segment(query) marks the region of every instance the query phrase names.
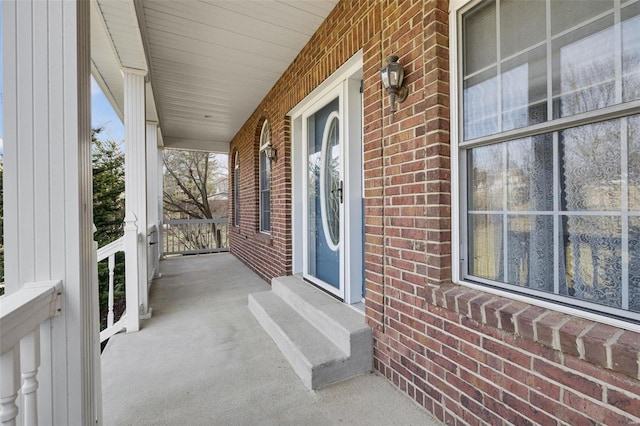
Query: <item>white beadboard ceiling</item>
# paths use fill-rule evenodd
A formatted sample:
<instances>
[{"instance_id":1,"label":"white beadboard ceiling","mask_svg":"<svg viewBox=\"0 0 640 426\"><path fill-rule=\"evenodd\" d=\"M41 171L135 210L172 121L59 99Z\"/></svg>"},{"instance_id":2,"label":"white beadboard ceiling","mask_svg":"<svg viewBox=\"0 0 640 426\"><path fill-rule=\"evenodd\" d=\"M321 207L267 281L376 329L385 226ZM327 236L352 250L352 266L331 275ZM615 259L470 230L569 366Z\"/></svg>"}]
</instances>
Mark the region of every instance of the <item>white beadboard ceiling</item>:
<instances>
[{"instance_id":1,"label":"white beadboard ceiling","mask_svg":"<svg viewBox=\"0 0 640 426\"><path fill-rule=\"evenodd\" d=\"M99 84L111 93L107 95L121 112L122 84L115 77L117 65L135 68L147 66L165 146L228 152L229 142L335 6L338 0L224 0L131 0L95 0L94 12L101 14L92 18L92 49L93 71ZM95 27L98 16L102 19L102 27ZM143 45L147 56L140 56ZM135 16L130 13L135 5Z\"/></svg>"}]
</instances>

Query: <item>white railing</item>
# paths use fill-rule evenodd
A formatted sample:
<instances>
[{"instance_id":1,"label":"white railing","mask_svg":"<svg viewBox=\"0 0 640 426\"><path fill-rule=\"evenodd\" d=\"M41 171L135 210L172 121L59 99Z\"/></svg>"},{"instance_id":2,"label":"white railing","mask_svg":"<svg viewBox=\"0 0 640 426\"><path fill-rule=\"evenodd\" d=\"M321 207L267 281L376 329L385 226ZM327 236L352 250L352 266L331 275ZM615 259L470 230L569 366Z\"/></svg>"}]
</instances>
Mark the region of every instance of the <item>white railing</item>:
<instances>
[{"instance_id":1,"label":"white railing","mask_svg":"<svg viewBox=\"0 0 640 426\"><path fill-rule=\"evenodd\" d=\"M163 226L163 255L174 254L198 254L220 252L229 250L228 227L229 222L228 218L220 218L216 219L191 219L165 220Z\"/></svg>"},{"instance_id":2,"label":"white railing","mask_svg":"<svg viewBox=\"0 0 640 426\"><path fill-rule=\"evenodd\" d=\"M38 425L37 395L39 386L38 375L41 352L40 325L61 311L61 292L62 286L60 281L48 281L27 284L17 292L0 297L0 425L15 425L19 413L17 401L20 405L21 423L28 425ZM21 393L21 401L16 400ZM44 350L50 352L50 348ZM46 380L46 377L39 380Z\"/></svg>"},{"instance_id":3,"label":"white railing","mask_svg":"<svg viewBox=\"0 0 640 426\"><path fill-rule=\"evenodd\" d=\"M126 313L122 314L118 321L114 323L114 293L115 261L115 255L119 252L124 252L124 237L120 237L120 238L100 248L97 252L97 263L107 259L108 263L108 287L109 291L108 296L108 308L106 328L100 332L100 340L102 342L117 333L123 330L126 326Z\"/></svg>"}]
</instances>

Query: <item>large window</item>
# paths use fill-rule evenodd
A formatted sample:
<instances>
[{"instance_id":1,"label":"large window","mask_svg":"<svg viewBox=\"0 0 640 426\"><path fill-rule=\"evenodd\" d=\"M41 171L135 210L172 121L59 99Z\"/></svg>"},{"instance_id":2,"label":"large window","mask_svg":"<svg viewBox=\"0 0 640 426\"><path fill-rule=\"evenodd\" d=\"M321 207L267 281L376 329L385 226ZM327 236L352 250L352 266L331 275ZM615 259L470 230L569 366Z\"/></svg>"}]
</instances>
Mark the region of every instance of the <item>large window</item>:
<instances>
[{"instance_id":1,"label":"large window","mask_svg":"<svg viewBox=\"0 0 640 426\"><path fill-rule=\"evenodd\" d=\"M239 168L239 153L237 150L234 157L234 170L233 174L234 188L234 225L239 227L240 223L240 193L239 189L240 187L239 179L240 181Z\"/></svg>"},{"instance_id":2,"label":"large window","mask_svg":"<svg viewBox=\"0 0 640 426\"><path fill-rule=\"evenodd\" d=\"M471 3L455 13L457 38L458 121L456 129L459 164L460 244L460 279L513 290L612 315L640 320L640 1L550 0L543 1L496 0Z\"/></svg>"},{"instance_id":3,"label":"large window","mask_svg":"<svg viewBox=\"0 0 640 426\"><path fill-rule=\"evenodd\" d=\"M259 169L260 206L260 232L271 232L270 201L270 183L271 167L270 160L267 156L265 148L270 145L271 140L269 123L265 121L262 128L260 140Z\"/></svg>"}]
</instances>

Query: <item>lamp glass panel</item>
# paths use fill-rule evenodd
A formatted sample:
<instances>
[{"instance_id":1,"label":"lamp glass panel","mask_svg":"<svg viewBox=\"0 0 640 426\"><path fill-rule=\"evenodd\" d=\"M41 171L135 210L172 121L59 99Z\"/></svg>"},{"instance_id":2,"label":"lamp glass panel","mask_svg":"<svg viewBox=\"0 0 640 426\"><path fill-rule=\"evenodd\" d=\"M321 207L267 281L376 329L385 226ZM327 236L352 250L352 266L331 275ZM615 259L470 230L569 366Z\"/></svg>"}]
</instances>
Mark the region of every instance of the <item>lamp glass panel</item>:
<instances>
[{"instance_id":1,"label":"lamp glass panel","mask_svg":"<svg viewBox=\"0 0 640 426\"><path fill-rule=\"evenodd\" d=\"M388 67L386 67L381 70L381 75L382 83L385 89L387 89L390 87L389 76L389 71Z\"/></svg>"}]
</instances>

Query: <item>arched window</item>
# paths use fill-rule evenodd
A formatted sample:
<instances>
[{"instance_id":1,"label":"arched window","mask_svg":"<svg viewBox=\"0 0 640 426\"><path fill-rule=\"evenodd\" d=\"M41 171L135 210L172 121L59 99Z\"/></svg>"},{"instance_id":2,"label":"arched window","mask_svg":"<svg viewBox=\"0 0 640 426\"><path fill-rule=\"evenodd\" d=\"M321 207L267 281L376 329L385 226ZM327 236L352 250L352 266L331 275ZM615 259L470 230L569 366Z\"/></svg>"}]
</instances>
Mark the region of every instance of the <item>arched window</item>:
<instances>
[{"instance_id":1,"label":"arched window","mask_svg":"<svg viewBox=\"0 0 640 426\"><path fill-rule=\"evenodd\" d=\"M262 128L260 139L259 170L259 180L260 204L259 208L260 216L260 232L270 233L271 229L270 206L270 183L271 167L270 160L267 156L265 148L270 145L271 140L269 123L265 121Z\"/></svg>"},{"instance_id":2,"label":"arched window","mask_svg":"<svg viewBox=\"0 0 640 426\"><path fill-rule=\"evenodd\" d=\"M233 192L234 200L234 225L239 227L240 221L240 194L239 187L240 189L239 179L240 181L239 174L239 153L240 152L236 151L234 159L234 170L233 174L234 186L234 194Z\"/></svg>"}]
</instances>

